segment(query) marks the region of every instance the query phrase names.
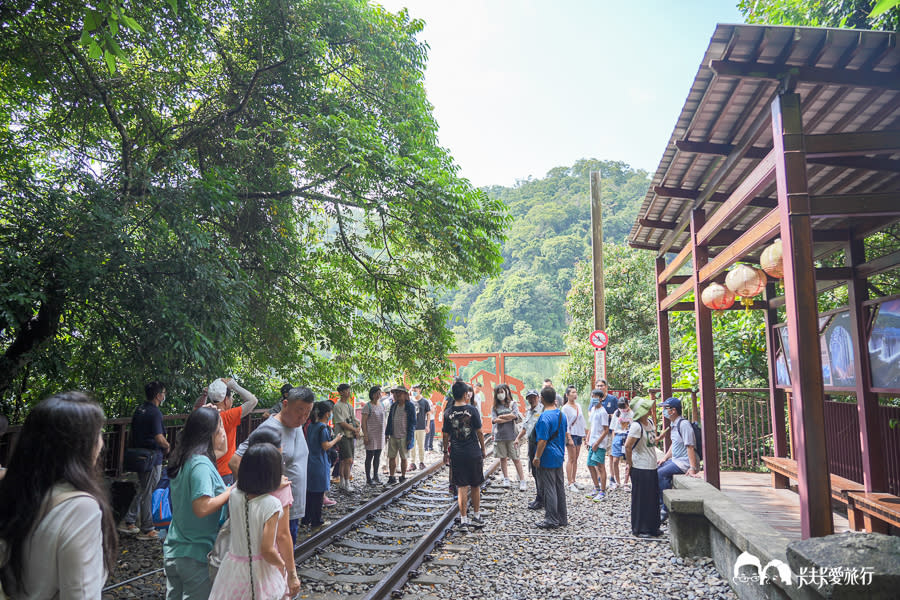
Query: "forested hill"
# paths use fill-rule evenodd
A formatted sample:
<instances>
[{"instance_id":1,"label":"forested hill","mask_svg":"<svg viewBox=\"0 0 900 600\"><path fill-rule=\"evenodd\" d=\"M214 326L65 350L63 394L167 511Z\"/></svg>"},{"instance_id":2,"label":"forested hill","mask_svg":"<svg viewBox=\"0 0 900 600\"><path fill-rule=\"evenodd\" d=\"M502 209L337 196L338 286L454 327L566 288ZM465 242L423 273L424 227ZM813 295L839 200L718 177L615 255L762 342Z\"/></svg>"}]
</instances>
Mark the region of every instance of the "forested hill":
<instances>
[{"instance_id":1,"label":"forested hill","mask_svg":"<svg viewBox=\"0 0 900 600\"><path fill-rule=\"evenodd\" d=\"M451 308L456 321L452 323L459 352L498 351L555 351L564 349L562 337L566 326L565 297L570 288L576 261L590 258L590 171L599 170L602 178L603 228L605 242L624 243L649 185L649 176L645 171L633 169L623 162L581 159L570 167L554 167L544 178L522 180L512 187L495 186L486 188L488 194L505 202L513 219L502 252L504 261L502 274L493 279L447 292L441 300Z\"/></svg>"}]
</instances>

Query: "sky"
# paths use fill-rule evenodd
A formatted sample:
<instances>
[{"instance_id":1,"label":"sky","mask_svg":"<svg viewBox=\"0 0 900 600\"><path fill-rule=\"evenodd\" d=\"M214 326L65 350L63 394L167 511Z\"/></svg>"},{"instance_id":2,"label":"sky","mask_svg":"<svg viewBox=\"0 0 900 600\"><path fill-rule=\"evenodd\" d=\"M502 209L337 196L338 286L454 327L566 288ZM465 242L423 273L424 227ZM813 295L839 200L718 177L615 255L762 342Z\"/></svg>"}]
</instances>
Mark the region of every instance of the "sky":
<instances>
[{"instance_id":1,"label":"sky","mask_svg":"<svg viewBox=\"0 0 900 600\"><path fill-rule=\"evenodd\" d=\"M426 26L419 38L430 46L425 86L437 120L441 145L449 149L464 176L477 186L514 185L518 179L541 178L552 168L571 165L581 157L623 161L636 168L654 173L717 23L743 23L734 0L376 0L392 13L406 7L413 18L424 19Z\"/></svg>"}]
</instances>

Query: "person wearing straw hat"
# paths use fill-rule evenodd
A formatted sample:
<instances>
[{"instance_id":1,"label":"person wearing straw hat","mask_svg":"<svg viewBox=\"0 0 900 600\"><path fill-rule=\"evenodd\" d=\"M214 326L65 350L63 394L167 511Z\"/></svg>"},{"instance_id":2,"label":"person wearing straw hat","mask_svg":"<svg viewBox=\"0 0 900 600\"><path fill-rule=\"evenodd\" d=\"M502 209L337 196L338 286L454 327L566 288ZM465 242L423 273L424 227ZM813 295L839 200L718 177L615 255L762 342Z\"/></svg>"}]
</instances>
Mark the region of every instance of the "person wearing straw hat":
<instances>
[{"instance_id":1,"label":"person wearing straw hat","mask_svg":"<svg viewBox=\"0 0 900 600\"><path fill-rule=\"evenodd\" d=\"M385 432L388 449L389 472L388 485L395 485L399 481L395 476L398 454L400 457L400 470L399 483L406 481L407 463L407 453L413 448L416 419L416 409L410 401L408 389L400 384L391 389L394 402L390 407Z\"/></svg>"},{"instance_id":2,"label":"person wearing straw hat","mask_svg":"<svg viewBox=\"0 0 900 600\"><path fill-rule=\"evenodd\" d=\"M662 535L660 528L660 515L658 507L659 485L657 474L656 437L655 426L649 415L653 404L651 400L644 398L637 398L631 404L633 420L629 428L625 445L625 459L630 471L632 484L631 517L632 532L636 537L647 538Z\"/></svg>"}]
</instances>

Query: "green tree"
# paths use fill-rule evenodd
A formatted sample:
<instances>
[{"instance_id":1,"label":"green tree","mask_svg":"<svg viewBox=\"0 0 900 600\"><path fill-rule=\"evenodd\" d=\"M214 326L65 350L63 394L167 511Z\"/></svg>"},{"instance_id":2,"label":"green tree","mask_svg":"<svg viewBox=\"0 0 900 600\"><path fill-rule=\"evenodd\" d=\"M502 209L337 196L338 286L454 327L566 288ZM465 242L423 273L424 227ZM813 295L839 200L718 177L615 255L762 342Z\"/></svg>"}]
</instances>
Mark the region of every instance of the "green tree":
<instances>
[{"instance_id":1,"label":"green tree","mask_svg":"<svg viewBox=\"0 0 900 600\"><path fill-rule=\"evenodd\" d=\"M64 386L92 387L109 406L135 395L148 377L165 379L173 396L232 369L261 382L281 378L329 387L339 378L386 377L402 370L420 378L440 372L451 341L446 312L425 291L435 286L477 281L498 271L506 211L502 202L470 187L436 137L437 127L424 91L425 44L416 40L424 24L360 0L249 0L224 3L207 0L184 3L106 4L98 17L86 11L81 1L4 3L0 30L0 399L18 406ZM116 9L138 25L111 29L109 20ZM108 33L121 53L110 69ZM106 45L97 50L90 44L98 34Z\"/></svg>"},{"instance_id":2,"label":"green tree","mask_svg":"<svg viewBox=\"0 0 900 600\"><path fill-rule=\"evenodd\" d=\"M900 9L896 0L827 0L739 0L737 5L748 23L821 27L833 27L895 31L900 27ZM881 12L872 9L883 8Z\"/></svg>"},{"instance_id":3,"label":"green tree","mask_svg":"<svg viewBox=\"0 0 900 600\"><path fill-rule=\"evenodd\" d=\"M513 187L494 186L486 189L489 196L506 204L512 217L502 249L503 271L499 278L476 285L464 285L441 296L453 314L465 318L462 324L454 324L460 351L497 351L501 350L558 351L562 349L566 322L565 300L575 274L575 263L590 257L590 171L599 170L602 175L601 193L605 240L622 243L629 232L649 183L646 172L633 169L623 162L582 159L571 166L551 169L544 178L523 180Z\"/></svg>"}]
</instances>

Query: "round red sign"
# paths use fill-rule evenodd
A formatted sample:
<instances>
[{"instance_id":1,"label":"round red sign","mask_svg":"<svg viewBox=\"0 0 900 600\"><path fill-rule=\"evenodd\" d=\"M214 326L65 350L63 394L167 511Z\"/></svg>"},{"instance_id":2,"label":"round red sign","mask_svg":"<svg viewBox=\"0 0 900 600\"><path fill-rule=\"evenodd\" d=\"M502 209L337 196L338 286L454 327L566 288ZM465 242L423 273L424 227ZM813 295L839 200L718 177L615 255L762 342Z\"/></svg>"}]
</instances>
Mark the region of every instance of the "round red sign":
<instances>
[{"instance_id":1,"label":"round red sign","mask_svg":"<svg viewBox=\"0 0 900 600\"><path fill-rule=\"evenodd\" d=\"M601 349L605 347L608 343L608 336L605 331L600 330L596 330L591 333L589 339L590 343L596 348Z\"/></svg>"}]
</instances>

